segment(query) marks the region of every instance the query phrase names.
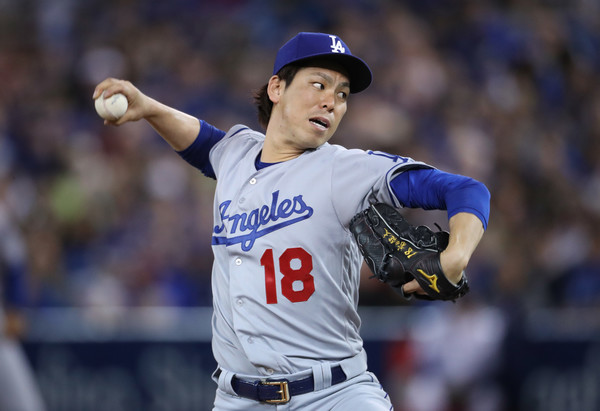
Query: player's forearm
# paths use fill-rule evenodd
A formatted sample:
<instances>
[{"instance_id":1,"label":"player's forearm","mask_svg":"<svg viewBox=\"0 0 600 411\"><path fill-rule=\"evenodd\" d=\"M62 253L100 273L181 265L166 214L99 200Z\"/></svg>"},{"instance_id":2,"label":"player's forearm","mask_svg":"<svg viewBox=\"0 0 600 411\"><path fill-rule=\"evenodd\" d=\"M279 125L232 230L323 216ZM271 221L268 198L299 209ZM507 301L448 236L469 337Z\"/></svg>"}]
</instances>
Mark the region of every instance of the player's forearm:
<instances>
[{"instance_id":1,"label":"player's forearm","mask_svg":"<svg viewBox=\"0 0 600 411\"><path fill-rule=\"evenodd\" d=\"M112 78L107 78L96 86L92 98L96 99L102 94L106 99L117 93L121 93L127 98L128 106L126 111L121 117L111 120L105 120L105 124L109 124L118 126L133 121L144 119L154 128L159 135L177 151L183 150L190 146L197 136L200 129L200 123L198 119L159 102L141 92L129 81Z\"/></svg>"},{"instance_id":2,"label":"player's forearm","mask_svg":"<svg viewBox=\"0 0 600 411\"><path fill-rule=\"evenodd\" d=\"M149 99L147 113L144 118L163 139L176 151L181 151L190 146L198 135L200 130L200 123L197 118L165 105L153 99Z\"/></svg>"},{"instance_id":3,"label":"player's forearm","mask_svg":"<svg viewBox=\"0 0 600 411\"><path fill-rule=\"evenodd\" d=\"M480 241L484 232L483 224L479 218L473 214L462 212L455 215L449 220L450 236L448 247L441 254L440 258L442 267L447 277L456 284L460 279L463 271L466 267L472 255Z\"/></svg>"}]
</instances>

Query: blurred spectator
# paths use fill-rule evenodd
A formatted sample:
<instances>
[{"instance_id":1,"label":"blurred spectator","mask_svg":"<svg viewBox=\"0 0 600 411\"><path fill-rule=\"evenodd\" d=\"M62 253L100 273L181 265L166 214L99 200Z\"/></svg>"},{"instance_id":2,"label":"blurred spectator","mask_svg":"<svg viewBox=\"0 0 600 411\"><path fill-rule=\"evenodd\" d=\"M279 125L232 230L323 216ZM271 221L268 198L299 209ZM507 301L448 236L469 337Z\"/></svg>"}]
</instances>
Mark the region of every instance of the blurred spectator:
<instances>
[{"instance_id":1,"label":"blurred spectator","mask_svg":"<svg viewBox=\"0 0 600 411\"><path fill-rule=\"evenodd\" d=\"M39 388L29 362L22 349L20 342L26 331L27 323L23 309L27 303L27 281L25 277L25 247L23 239L17 227L12 224L9 213L4 201L4 184L0 184L0 365L0 409L7 411L41 411L45 409Z\"/></svg>"}]
</instances>

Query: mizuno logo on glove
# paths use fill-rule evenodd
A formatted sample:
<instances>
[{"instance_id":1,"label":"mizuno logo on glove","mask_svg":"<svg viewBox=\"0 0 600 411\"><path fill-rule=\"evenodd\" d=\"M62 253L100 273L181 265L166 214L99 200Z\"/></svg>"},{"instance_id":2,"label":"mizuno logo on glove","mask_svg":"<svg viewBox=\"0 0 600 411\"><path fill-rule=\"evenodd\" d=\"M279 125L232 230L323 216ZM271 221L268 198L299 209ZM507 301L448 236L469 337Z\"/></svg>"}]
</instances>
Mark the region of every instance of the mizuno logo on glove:
<instances>
[{"instance_id":1,"label":"mizuno logo on glove","mask_svg":"<svg viewBox=\"0 0 600 411\"><path fill-rule=\"evenodd\" d=\"M418 272L426 278L429 282L429 287L439 293L440 291L437 285L438 278L436 274L429 275L426 273L421 269L417 269Z\"/></svg>"}]
</instances>

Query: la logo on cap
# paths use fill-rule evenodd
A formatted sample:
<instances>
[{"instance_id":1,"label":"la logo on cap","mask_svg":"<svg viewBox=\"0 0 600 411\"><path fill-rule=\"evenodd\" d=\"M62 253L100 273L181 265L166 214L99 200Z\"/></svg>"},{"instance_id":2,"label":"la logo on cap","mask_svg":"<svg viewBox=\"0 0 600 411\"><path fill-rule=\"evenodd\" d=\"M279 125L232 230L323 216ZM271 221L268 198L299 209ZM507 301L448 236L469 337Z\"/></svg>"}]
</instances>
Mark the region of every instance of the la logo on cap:
<instances>
[{"instance_id":1,"label":"la logo on cap","mask_svg":"<svg viewBox=\"0 0 600 411\"><path fill-rule=\"evenodd\" d=\"M372 78L371 72L367 64L361 59L353 55L349 48L338 35L331 34L308 32L300 32L281 47L276 56L273 68L273 75L276 75L283 67L293 63L300 64L313 62L317 59L333 59L343 67L347 73L350 81L350 93L357 93L367 88L371 82Z\"/></svg>"},{"instance_id":2,"label":"la logo on cap","mask_svg":"<svg viewBox=\"0 0 600 411\"><path fill-rule=\"evenodd\" d=\"M331 48L332 52L337 53L343 53L347 52L341 41L335 35L331 35L328 37L330 37L332 41Z\"/></svg>"}]
</instances>

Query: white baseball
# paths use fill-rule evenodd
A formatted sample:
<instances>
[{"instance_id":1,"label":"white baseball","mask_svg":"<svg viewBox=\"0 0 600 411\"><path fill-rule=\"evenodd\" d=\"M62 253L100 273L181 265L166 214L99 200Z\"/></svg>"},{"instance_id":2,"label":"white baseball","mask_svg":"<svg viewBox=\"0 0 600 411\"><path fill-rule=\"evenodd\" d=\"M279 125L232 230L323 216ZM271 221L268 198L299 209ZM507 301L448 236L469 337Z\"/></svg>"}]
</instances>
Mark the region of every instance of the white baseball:
<instances>
[{"instance_id":1,"label":"white baseball","mask_svg":"<svg viewBox=\"0 0 600 411\"><path fill-rule=\"evenodd\" d=\"M104 100L104 91L95 101L95 108L100 117L104 119L113 121L117 120L124 115L128 108L128 103L127 99L124 95L120 93L114 94L108 98Z\"/></svg>"}]
</instances>

